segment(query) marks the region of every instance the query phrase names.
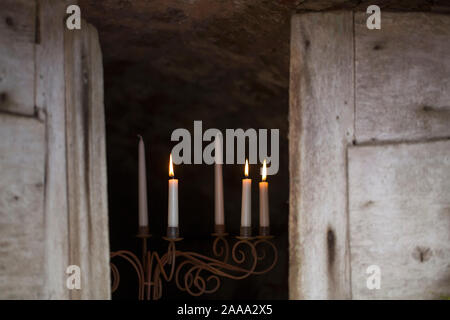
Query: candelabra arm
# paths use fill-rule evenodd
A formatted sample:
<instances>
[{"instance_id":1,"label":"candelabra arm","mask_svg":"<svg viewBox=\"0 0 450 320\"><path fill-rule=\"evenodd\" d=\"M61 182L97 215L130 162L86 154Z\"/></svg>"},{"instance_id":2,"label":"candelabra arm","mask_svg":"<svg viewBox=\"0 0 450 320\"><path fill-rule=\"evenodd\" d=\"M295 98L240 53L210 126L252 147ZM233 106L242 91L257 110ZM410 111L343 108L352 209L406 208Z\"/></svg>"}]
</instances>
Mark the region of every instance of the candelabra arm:
<instances>
[{"instance_id":1,"label":"candelabra arm","mask_svg":"<svg viewBox=\"0 0 450 320\"><path fill-rule=\"evenodd\" d=\"M142 261L129 251L123 250L111 253L111 258L120 257L129 262L133 267L138 277L138 296L139 300L148 299L159 299L162 295L162 280L169 282L175 278L175 282L179 290L187 292L193 296L199 296L203 294L217 291L221 283L221 278L240 280L253 275L261 275L273 269L278 259L278 251L271 240L272 236L246 237L237 237L237 242L232 246L231 250L224 233L214 234L215 238L212 249L215 259L195 252L176 250L176 242L181 241L181 238L167 237L163 238L168 242L167 252L160 257L157 252L148 251L148 242L149 234L137 236L142 239ZM120 277L118 269L115 264L111 262L112 284L112 292L116 291L120 282ZM271 249L273 258L269 266L261 270L257 270L258 263L267 260L266 248ZM182 270L186 271L182 277Z\"/></svg>"}]
</instances>

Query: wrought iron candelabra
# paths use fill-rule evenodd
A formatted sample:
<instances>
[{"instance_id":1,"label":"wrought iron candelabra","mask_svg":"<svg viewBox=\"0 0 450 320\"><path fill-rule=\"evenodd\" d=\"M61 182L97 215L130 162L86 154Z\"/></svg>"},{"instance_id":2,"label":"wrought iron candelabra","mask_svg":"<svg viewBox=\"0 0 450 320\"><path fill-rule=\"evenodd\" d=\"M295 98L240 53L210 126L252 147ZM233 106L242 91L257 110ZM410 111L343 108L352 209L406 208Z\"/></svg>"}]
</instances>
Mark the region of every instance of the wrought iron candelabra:
<instances>
[{"instance_id":1,"label":"wrought iron candelabra","mask_svg":"<svg viewBox=\"0 0 450 320\"><path fill-rule=\"evenodd\" d=\"M178 230L168 229L167 237L162 237L168 244L167 252L161 256L156 252L147 250L148 241L151 236L147 228L140 228L137 237L142 240L142 259L138 258L135 254L127 250L111 252L111 258L120 257L129 262L137 273L138 283L138 300L156 300L162 297L163 280L170 282L174 280L178 289L186 292L193 296L215 293L221 285L221 278L240 280L253 275L260 275L268 272L277 264L278 252L272 241L272 236L268 235L268 228L260 229L260 236L252 237L247 230L241 230L241 236L236 236L236 241L230 249L228 235L224 230L223 226L216 226L216 232L212 234L214 240L212 244L212 251L214 258L191 251L181 251L176 248L176 243L182 240L178 235ZM119 271L115 264L111 261L112 283L112 293L118 289L120 281ZM261 269L261 264L267 266Z\"/></svg>"}]
</instances>

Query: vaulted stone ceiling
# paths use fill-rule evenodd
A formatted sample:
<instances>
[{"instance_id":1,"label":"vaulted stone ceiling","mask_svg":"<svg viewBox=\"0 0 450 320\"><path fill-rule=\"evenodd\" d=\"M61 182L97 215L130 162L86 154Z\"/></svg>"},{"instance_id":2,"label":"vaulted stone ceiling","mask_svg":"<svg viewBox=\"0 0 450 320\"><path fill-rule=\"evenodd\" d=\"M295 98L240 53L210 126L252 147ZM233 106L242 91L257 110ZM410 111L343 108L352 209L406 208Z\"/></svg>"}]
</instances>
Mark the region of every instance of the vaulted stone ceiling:
<instances>
[{"instance_id":1,"label":"vaulted stone ceiling","mask_svg":"<svg viewBox=\"0 0 450 320\"><path fill-rule=\"evenodd\" d=\"M375 1L339 0L101 0L80 0L83 16L96 25L100 32L106 61L131 61L139 63L145 61L154 68L169 76L178 78L184 81L203 82L209 85L224 85L218 80L229 75L232 70L238 71L242 74L247 73L256 87L260 86L274 92L287 85L287 77L289 41L289 17L293 12L353 8L363 10L370 4L379 4L382 9L401 10L450 11L450 3L445 0L393 0ZM245 93L254 95L254 91Z\"/></svg>"},{"instance_id":2,"label":"vaulted stone ceiling","mask_svg":"<svg viewBox=\"0 0 450 320\"><path fill-rule=\"evenodd\" d=\"M99 29L105 59L105 63L140 64L143 68L171 79L195 85L200 93L203 89L211 94L203 97L203 103L217 103L217 94L222 94L227 102L231 95L245 105L254 105L285 93L288 84L289 42L289 15L291 11L291 5L268 0L252 2L248 1L208 0L186 1L162 0L151 1L141 0L109 0L107 1L81 1L83 15ZM178 90L168 86L165 90Z\"/></svg>"},{"instance_id":3,"label":"vaulted stone ceiling","mask_svg":"<svg viewBox=\"0 0 450 320\"><path fill-rule=\"evenodd\" d=\"M450 5L448 0L384 0L380 1L334 0L101 0L79 0L83 17L95 25L99 31L104 57L106 75L116 71L130 81L139 82L132 77L148 77L149 84L154 78L158 82L165 81L166 85L158 88L157 98L165 94L174 97L182 93L188 102L191 94L201 98L201 104L232 109L244 106L255 108L262 105L269 105L286 110L289 69L289 37L290 15L295 12L340 9L351 9L364 10L370 4L378 4L384 10L414 10L450 12ZM287 126L286 118L278 120L272 118L270 123ZM189 92L183 92L183 86L189 86Z\"/></svg>"}]
</instances>

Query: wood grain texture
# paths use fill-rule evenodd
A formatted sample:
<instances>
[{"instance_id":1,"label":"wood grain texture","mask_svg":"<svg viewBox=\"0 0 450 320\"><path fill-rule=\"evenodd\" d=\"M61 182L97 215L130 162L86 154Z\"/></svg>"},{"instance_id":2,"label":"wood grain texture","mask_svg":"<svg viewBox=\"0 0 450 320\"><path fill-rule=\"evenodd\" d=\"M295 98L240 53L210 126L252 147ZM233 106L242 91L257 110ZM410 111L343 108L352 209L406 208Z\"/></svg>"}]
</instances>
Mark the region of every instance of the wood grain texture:
<instances>
[{"instance_id":1,"label":"wood grain texture","mask_svg":"<svg viewBox=\"0 0 450 320\"><path fill-rule=\"evenodd\" d=\"M381 30L368 30L366 26L367 15L363 12L355 13L356 83L356 126L355 133L357 142L418 140L428 138L450 137L450 15L424 13L403 13L381 12Z\"/></svg>"},{"instance_id":2,"label":"wood grain texture","mask_svg":"<svg viewBox=\"0 0 450 320\"><path fill-rule=\"evenodd\" d=\"M88 189L87 191L88 181L85 172L87 163L84 157L86 148L85 135L87 131L87 124L84 122L87 117L85 108L87 99L87 76L82 74L88 72L84 68L82 59L83 41L83 31L86 27L83 23L82 30L64 30L64 50L66 94L66 121L67 131L66 135L67 153L68 187L67 188L68 197L69 241L70 245L69 258L70 264L78 265L83 271L84 275L88 269L84 263L85 256L89 254L89 245L86 238L82 235L84 225L86 225L88 208L87 197ZM84 293L77 291L71 292L71 298L76 299L80 299ZM86 288L88 278L85 275L81 280L81 287Z\"/></svg>"},{"instance_id":3,"label":"wood grain texture","mask_svg":"<svg viewBox=\"0 0 450 320\"><path fill-rule=\"evenodd\" d=\"M107 167L105 114L104 101L103 66L103 61L98 32L95 27L89 24L88 33L90 63L89 72L89 78L90 84L88 108L89 114L89 173L90 187L89 200L91 211L89 229L91 233L91 238L95 236L95 241L90 244L92 257L91 255L90 260L92 280L96 285L91 287L91 297L97 299L111 299L111 290L109 232L107 181Z\"/></svg>"},{"instance_id":4,"label":"wood grain texture","mask_svg":"<svg viewBox=\"0 0 450 320\"><path fill-rule=\"evenodd\" d=\"M68 253L69 247L68 238L67 195L66 149L65 134L66 130L65 119L65 107L64 60L63 36L65 9L65 2L56 0L39 0L39 17L41 37L40 42L36 47L36 106L46 121L47 156L46 169L45 229L46 235L46 292L42 298L51 299L69 299L69 291L66 286L66 269L69 264Z\"/></svg>"},{"instance_id":5,"label":"wood grain texture","mask_svg":"<svg viewBox=\"0 0 450 320\"><path fill-rule=\"evenodd\" d=\"M347 218L347 179L346 148L353 135L353 17L351 12L328 12L296 15L292 18L291 41L291 50L289 131L290 161L290 218L289 222L290 242L290 265L289 278L291 299L344 299L351 298Z\"/></svg>"},{"instance_id":6,"label":"wood grain texture","mask_svg":"<svg viewBox=\"0 0 450 320\"><path fill-rule=\"evenodd\" d=\"M0 59L21 59L19 64L36 66L36 75L32 72L29 85L25 85L17 79L9 78L18 94L25 98L30 91L33 112L29 115L22 107L11 110L1 109L4 113L0 115L0 136L9 138L0 140L0 251L0 298L68 299L110 299L109 247L106 172L105 128L104 120L102 59L98 36L95 28L83 22L83 29L79 31L66 31L64 20L67 5L76 1L40 0L28 2L33 6L26 6L24 1L17 1L4 12L14 23L8 20L8 25L18 29L6 32L1 25L0 32L14 38L11 47L21 51L16 55L11 51L0 51ZM16 17L12 8L21 9L35 8L35 2L39 10L33 14L33 28L36 21L40 31L38 44L34 44L34 35L29 39L19 17L26 16L27 11L21 11ZM69 291L66 286L66 268L72 263L81 266L82 290ZM17 41L31 46L33 55L21 55L23 48L15 45ZM0 94L0 103L8 100L12 96ZM18 68L15 73L23 72Z\"/></svg>"},{"instance_id":7,"label":"wood grain texture","mask_svg":"<svg viewBox=\"0 0 450 320\"><path fill-rule=\"evenodd\" d=\"M45 283L44 272L45 238L44 229L44 192L45 170L45 125L36 119L2 114L0 118L0 186L0 299L38 299L42 297Z\"/></svg>"},{"instance_id":8,"label":"wood grain texture","mask_svg":"<svg viewBox=\"0 0 450 320\"><path fill-rule=\"evenodd\" d=\"M109 246L107 199L105 134L104 119L103 92L103 73L101 53L98 37L95 28L83 21L81 30L65 30L65 62L67 142L68 150L68 178L69 212L70 262L80 266L83 274L81 287L85 290L71 292L71 299L110 299Z\"/></svg>"},{"instance_id":9,"label":"wood grain texture","mask_svg":"<svg viewBox=\"0 0 450 320\"><path fill-rule=\"evenodd\" d=\"M357 299L434 299L450 295L450 140L425 143L357 147L349 148L349 173L352 281L353 297ZM366 270L369 265L378 265L381 269L381 290L368 290L366 286Z\"/></svg>"},{"instance_id":10,"label":"wood grain texture","mask_svg":"<svg viewBox=\"0 0 450 320\"><path fill-rule=\"evenodd\" d=\"M35 113L34 106L34 86L35 68L34 55L36 12L36 5L35 1L23 0L5 0L1 2L0 19L0 111L25 115L32 115Z\"/></svg>"}]
</instances>

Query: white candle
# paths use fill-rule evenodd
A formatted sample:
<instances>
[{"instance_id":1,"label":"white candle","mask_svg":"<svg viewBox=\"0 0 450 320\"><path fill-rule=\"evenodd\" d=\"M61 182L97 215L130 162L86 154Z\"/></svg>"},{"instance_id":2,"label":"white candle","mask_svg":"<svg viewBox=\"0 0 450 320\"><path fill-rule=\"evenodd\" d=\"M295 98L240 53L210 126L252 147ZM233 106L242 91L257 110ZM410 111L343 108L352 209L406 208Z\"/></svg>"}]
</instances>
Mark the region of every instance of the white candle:
<instances>
[{"instance_id":1,"label":"white candle","mask_svg":"<svg viewBox=\"0 0 450 320\"><path fill-rule=\"evenodd\" d=\"M168 227L178 227L178 179L174 179L174 175L172 159L172 155L170 155L169 172L169 176L171 177L169 180L169 185L168 208Z\"/></svg>"},{"instance_id":2,"label":"white candle","mask_svg":"<svg viewBox=\"0 0 450 320\"><path fill-rule=\"evenodd\" d=\"M222 145L221 138L219 134L217 134L215 140L215 200L215 226L219 225L224 226L224 206L223 185L223 181L222 166L223 160Z\"/></svg>"},{"instance_id":3,"label":"white candle","mask_svg":"<svg viewBox=\"0 0 450 320\"><path fill-rule=\"evenodd\" d=\"M246 178L242 180L242 194L241 217L241 227L251 227L251 186L252 180L248 178ZM245 176L248 177L248 162L246 159L245 168Z\"/></svg>"},{"instance_id":4,"label":"white candle","mask_svg":"<svg viewBox=\"0 0 450 320\"><path fill-rule=\"evenodd\" d=\"M148 218L147 195L147 186L146 173L145 152L145 148L143 140L141 136L137 136L139 137L138 158L138 167L139 175L138 180L139 208L139 227L148 227Z\"/></svg>"},{"instance_id":5,"label":"white candle","mask_svg":"<svg viewBox=\"0 0 450 320\"><path fill-rule=\"evenodd\" d=\"M268 182L264 180L266 180L266 160L264 160L262 172L262 180L259 184L260 210L260 216L259 214L260 222L260 227L269 227L270 222L269 219L269 208L268 187Z\"/></svg>"}]
</instances>

